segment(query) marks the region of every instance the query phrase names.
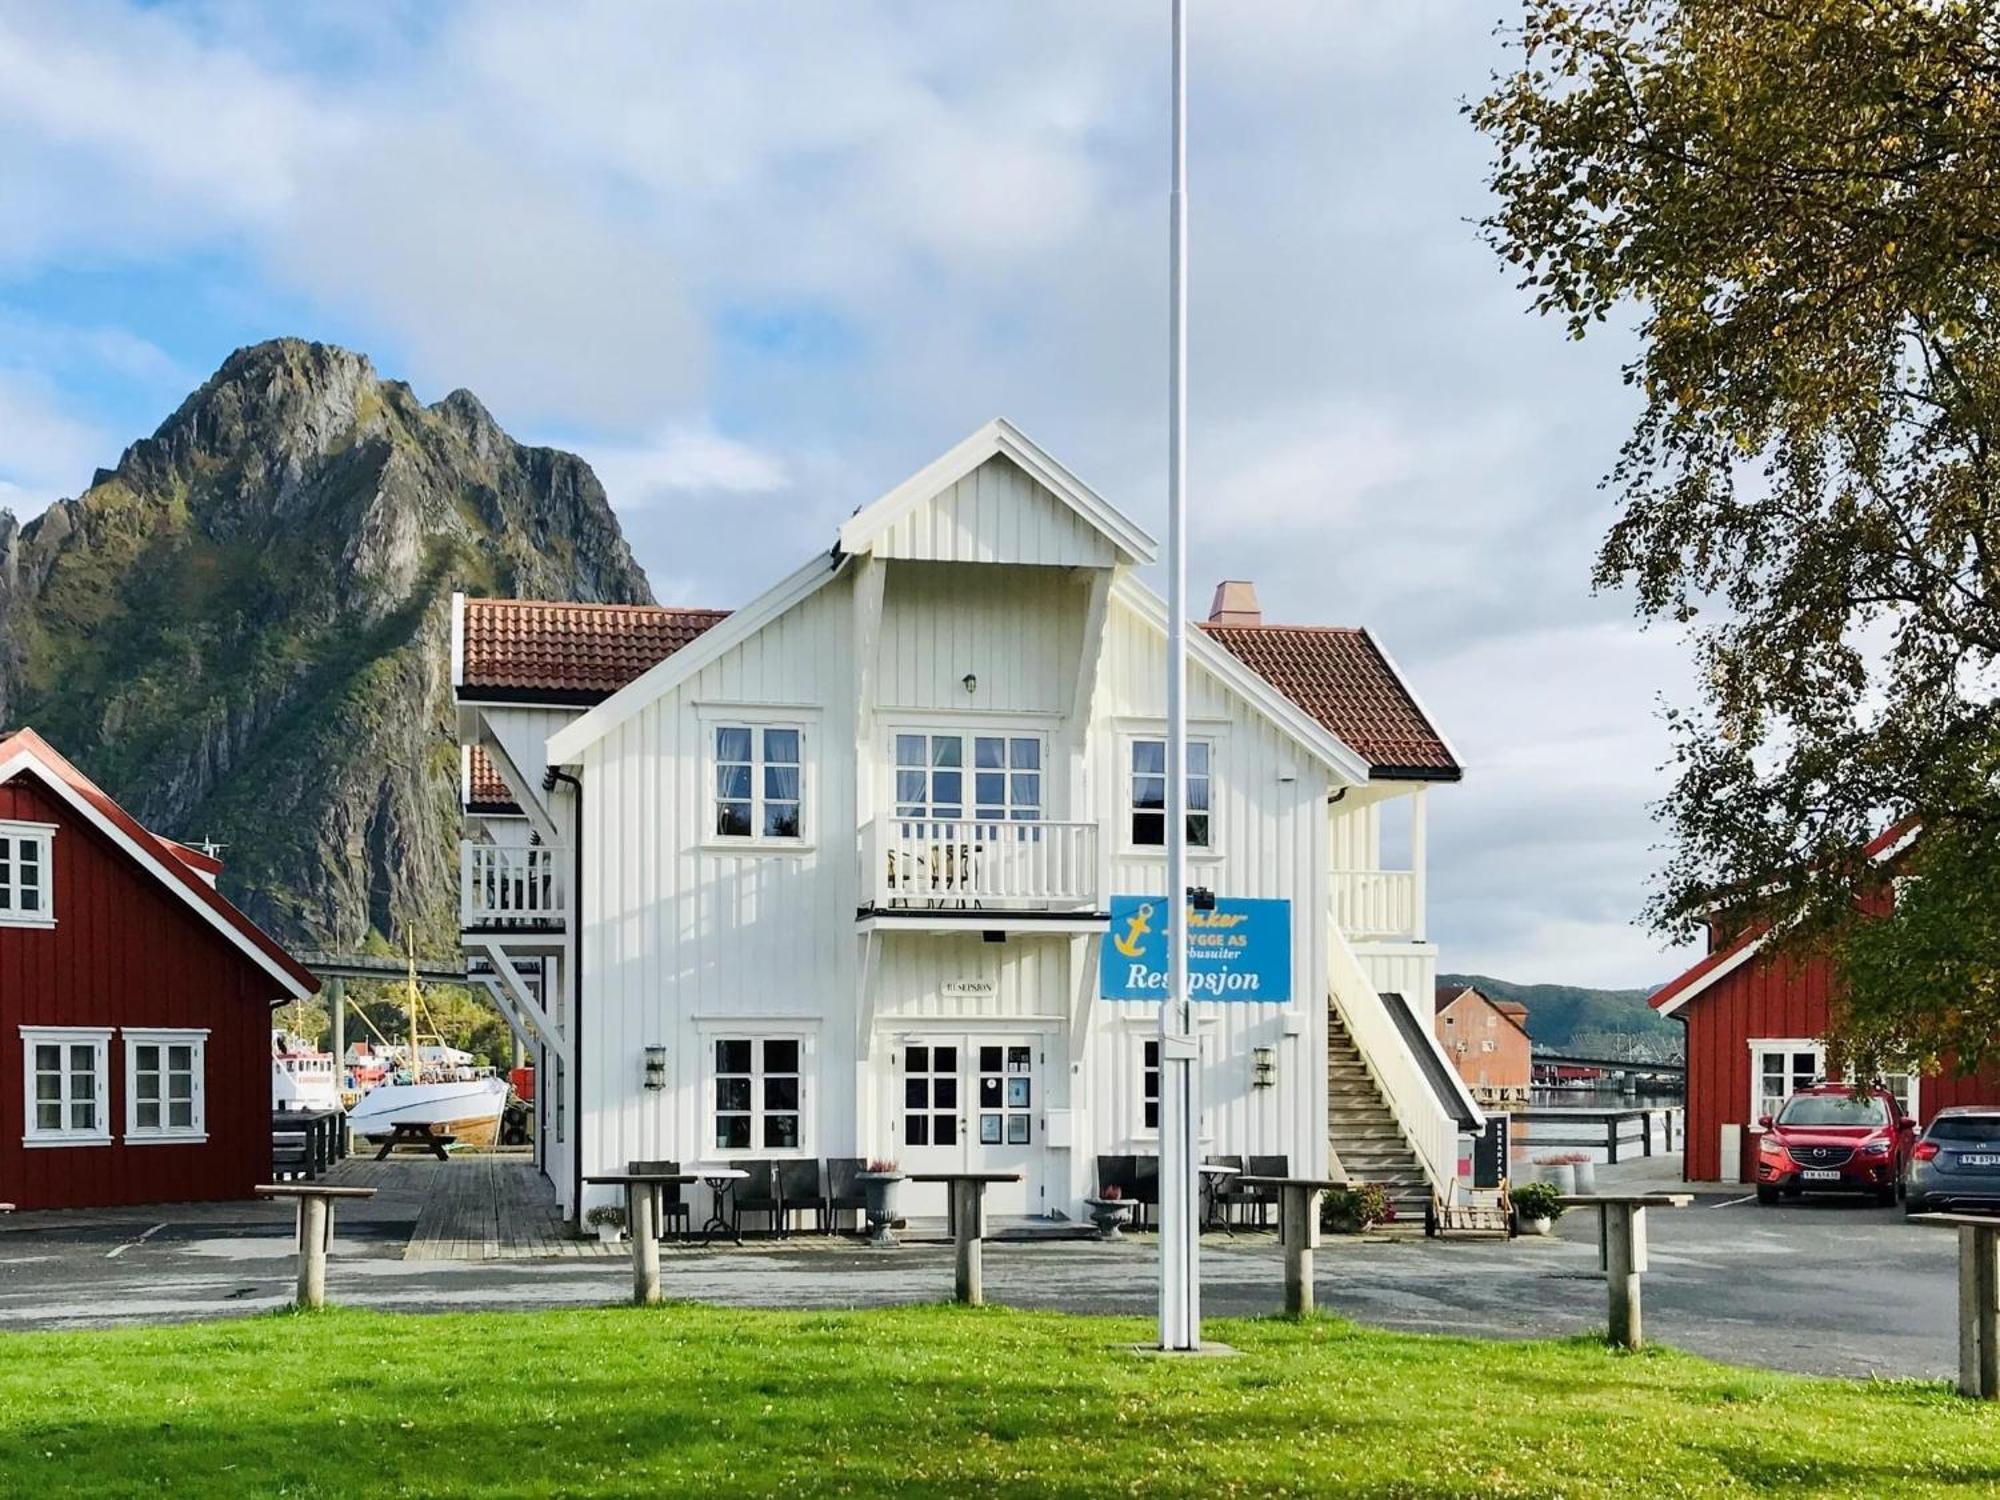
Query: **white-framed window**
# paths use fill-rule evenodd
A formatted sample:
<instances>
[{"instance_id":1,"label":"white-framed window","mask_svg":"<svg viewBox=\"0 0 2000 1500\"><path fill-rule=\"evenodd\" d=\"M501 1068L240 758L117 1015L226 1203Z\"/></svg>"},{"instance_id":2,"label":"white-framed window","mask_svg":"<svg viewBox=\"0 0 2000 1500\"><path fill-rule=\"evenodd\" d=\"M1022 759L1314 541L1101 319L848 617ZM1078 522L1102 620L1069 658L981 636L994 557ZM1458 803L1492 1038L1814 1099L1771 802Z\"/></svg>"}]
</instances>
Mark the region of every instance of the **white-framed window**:
<instances>
[{"instance_id":1,"label":"white-framed window","mask_svg":"<svg viewBox=\"0 0 2000 1500\"><path fill-rule=\"evenodd\" d=\"M1825 1047L1820 1041L1809 1039L1760 1039L1750 1039L1751 1068L1751 1093L1749 1121L1753 1124L1765 1116L1775 1116L1791 1094L1821 1080L1825 1074Z\"/></svg>"},{"instance_id":2,"label":"white-framed window","mask_svg":"<svg viewBox=\"0 0 2000 1500\"><path fill-rule=\"evenodd\" d=\"M205 1141L205 1057L206 1029L127 1028L122 1032L125 1045L125 1136L129 1143Z\"/></svg>"},{"instance_id":3,"label":"white-framed window","mask_svg":"<svg viewBox=\"0 0 2000 1500\"><path fill-rule=\"evenodd\" d=\"M712 786L710 833L716 840L751 843L796 843L804 841L807 809L805 765L806 736L802 725L795 723L760 723L717 720L708 725Z\"/></svg>"},{"instance_id":4,"label":"white-framed window","mask_svg":"<svg viewBox=\"0 0 2000 1500\"><path fill-rule=\"evenodd\" d=\"M55 825L0 820L0 925L29 926L49 926L54 924L53 855Z\"/></svg>"},{"instance_id":5,"label":"white-framed window","mask_svg":"<svg viewBox=\"0 0 2000 1500\"><path fill-rule=\"evenodd\" d=\"M111 1137L108 1115L108 1047L111 1029L62 1026L21 1027L24 1063L25 1115L24 1145L33 1146L73 1146L109 1144Z\"/></svg>"},{"instance_id":6,"label":"white-framed window","mask_svg":"<svg viewBox=\"0 0 2000 1500\"><path fill-rule=\"evenodd\" d=\"M1045 817L1044 739L1036 733L899 730L893 735L894 801L898 818L949 821L972 819L983 822L1040 821Z\"/></svg>"},{"instance_id":7,"label":"white-framed window","mask_svg":"<svg viewBox=\"0 0 2000 1500\"><path fill-rule=\"evenodd\" d=\"M805 1093L809 1048L801 1035L717 1035L710 1039L708 1049L710 1064L708 1140L713 1152L803 1153L807 1141Z\"/></svg>"},{"instance_id":8,"label":"white-framed window","mask_svg":"<svg viewBox=\"0 0 2000 1500\"><path fill-rule=\"evenodd\" d=\"M1127 835L1134 848L1165 847L1166 742L1163 738L1135 737L1128 742L1125 780L1128 806ZM1191 848L1206 849L1212 846L1212 742L1205 739L1189 739L1187 753L1187 839Z\"/></svg>"},{"instance_id":9,"label":"white-framed window","mask_svg":"<svg viewBox=\"0 0 2000 1500\"><path fill-rule=\"evenodd\" d=\"M1919 1075L1911 1070L1883 1071L1880 1076L1882 1083L1897 1100L1904 1115L1914 1120L1918 1119L1919 1085Z\"/></svg>"}]
</instances>

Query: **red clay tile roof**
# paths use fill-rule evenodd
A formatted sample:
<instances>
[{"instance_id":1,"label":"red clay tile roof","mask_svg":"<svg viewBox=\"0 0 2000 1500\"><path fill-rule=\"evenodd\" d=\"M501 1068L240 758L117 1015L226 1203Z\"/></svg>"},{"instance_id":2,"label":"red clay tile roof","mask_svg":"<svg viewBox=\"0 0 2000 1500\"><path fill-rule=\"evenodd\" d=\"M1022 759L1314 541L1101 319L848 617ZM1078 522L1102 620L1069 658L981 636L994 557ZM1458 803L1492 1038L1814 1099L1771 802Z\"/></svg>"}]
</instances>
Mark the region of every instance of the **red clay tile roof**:
<instances>
[{"instance_id":1,"label":"red clay tile roof","mask_svg":"<svg viewBox=\"0 0 2000 1500\"><path fill-rule=\"evenodd\" d=\"M1459 780L1463 772L1439 732L1434 728L1368 632L1358 628L1275 625L1221 626L1203 625L1209 635L1369 762L1374 776L1387 779Z\"/></svg>"},{"instance_id":2,"label":"red clay tile roof","mask_svg":"<svg viewBox=\"0 0 2000 1500\"><path fill-rule=\"evenodd\" d=\"M504 813L519 813L520 809L511 790L498 772L486 750L476 745L470 748L467 807L477 810Z\"/></svg>"},{"instance_id":3,"label":"red clay tile roof","mask_svg":"<svg viewBox=\"0 0 2000 1500\"><path fill-rule=\"evenodd\" d=\"M253 951L293 982L302 995L317 992L320 981L280 945L201 877L206 863L219 863L151 832L35 732L24 728L10 733L0 732L0 766L23 754L42 775L65 786L88 807L160 866L191 904L207 908L229 928L242 948Z\"/></svg>"},{"instance_id":4,"label":"red clay tile roof","mask_svg":"<svg viewBox=\"0 0 2000 1500\"><path fill-rule=\"evenodd\" d=\"M726 618L728 611L503 599L467 599L465 606L461 697L490 694L509 699L579 703L601 701Z\"/></svg>"}]
</instances>

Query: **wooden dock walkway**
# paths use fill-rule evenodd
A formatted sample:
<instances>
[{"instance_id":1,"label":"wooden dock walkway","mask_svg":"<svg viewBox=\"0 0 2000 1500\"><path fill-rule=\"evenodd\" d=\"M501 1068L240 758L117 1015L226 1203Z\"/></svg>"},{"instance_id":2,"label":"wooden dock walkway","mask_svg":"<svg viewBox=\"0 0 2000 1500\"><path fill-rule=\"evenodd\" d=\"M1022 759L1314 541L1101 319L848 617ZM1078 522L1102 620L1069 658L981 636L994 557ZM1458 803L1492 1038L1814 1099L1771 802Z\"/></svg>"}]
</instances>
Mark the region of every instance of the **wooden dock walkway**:
<instances>
[{"instance_id":1,"label":"wooden dock walkway","mask_svg":"<svg viewBox=\"0 0 2000 1500\"><path fill-rule=\"evenodd\" d=\"M375 1187L382 1195L414 1202L417 1221L402 1256L405 1261L482 1261L548 1258L623 1258L628 1249L570 1237L560 1217L552 1188L526 1156L469 1151L442 1162L404 1157L381 1162L349 1158L328 1178L339 1185Z\"/></svg>"}]
</instances>

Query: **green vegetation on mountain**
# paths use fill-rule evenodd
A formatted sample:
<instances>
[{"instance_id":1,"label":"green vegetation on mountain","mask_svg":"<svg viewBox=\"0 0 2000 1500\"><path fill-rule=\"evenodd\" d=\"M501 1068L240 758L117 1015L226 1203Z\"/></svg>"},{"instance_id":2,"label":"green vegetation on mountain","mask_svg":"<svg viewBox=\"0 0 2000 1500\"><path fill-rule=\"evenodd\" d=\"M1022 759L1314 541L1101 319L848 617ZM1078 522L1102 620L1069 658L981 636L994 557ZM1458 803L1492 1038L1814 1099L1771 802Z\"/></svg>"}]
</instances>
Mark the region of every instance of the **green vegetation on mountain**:
<instances>
[{"instance_id":1,"label":"green vegetation on mountain","mask_svg":"<svg viewBox=\"0 0 2000 1500\"><path fill-rule=\"evenodd\" d=\"M1552 984L1521 984L1476 974L1439 975L1439 984L1460 984L1478 989L1491 999L1515 1001L1528 1008L1528 1031L1536 1047L1569 1052L1589 1052L1636 1043L1678 1051L1685 1042L1680 1025L1655 1013L1646 1002L1653 989L1594 989Z\"/></svg>"},{"instance_id":2,"label":"green vegetation on mountain","mask_svg":"<svg viewBox=\"0 0 2000 1500\"><path fill-rule=\"evenodd\" d=\"M224 889L282 937L305 948L454 951L458 756L448 677L449 596L453 590L646 603L651 593L587 464L566 453L517 445L464 390L426 407L401 383L381 380L365 357L330 346L280 339L238 351L150 437L134 444L75 500L60 501L23 527L0 511L0 725L32 725L149 825L171 836L224 844Z\"/></svg>"}]
</instances>

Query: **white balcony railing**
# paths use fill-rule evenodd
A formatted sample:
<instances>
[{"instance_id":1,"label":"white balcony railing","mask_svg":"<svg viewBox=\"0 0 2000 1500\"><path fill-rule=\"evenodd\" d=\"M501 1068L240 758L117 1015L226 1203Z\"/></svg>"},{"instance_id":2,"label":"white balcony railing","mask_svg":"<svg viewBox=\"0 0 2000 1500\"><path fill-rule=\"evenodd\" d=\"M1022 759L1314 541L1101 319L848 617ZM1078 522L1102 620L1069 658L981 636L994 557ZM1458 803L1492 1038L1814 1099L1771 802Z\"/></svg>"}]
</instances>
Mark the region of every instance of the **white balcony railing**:
<instances>
[{"instance_id":1,"label":"white balcony railing","mask_svg":"<svg viewBox=\"0 0 2000 1500\"><path fill-rule=\"evenodd\" d=\"M1337 870L1332 872L1332 908L1335 925L1351 940L1414 938L1419 935L1416 875L1411 871Z\"/></svg>"},{"instance_id":2,"label":"white balcony railing","mask_svg":"<svg viewBox=\"0 0 2000 1500\"><path fill-rule=\"evenodd\" d=\"M493 927L559 927L566 912L567 851L553 846L522 846L463 841L461 847L461 926L470 929Z\"/></svg>"},{"instance_id":3,"label":"white balcony railing","mask_svg":"<svg viewBox=\"0 0 2000 1500\"><path fill-rule=\"evenodd\" d=\"M872 892L875 909L1083 909L1099 904L1098 824L1085 822L1012 821L885 817L871 822L862 831L863 887Z\"/></svg>"}]
</instances>

